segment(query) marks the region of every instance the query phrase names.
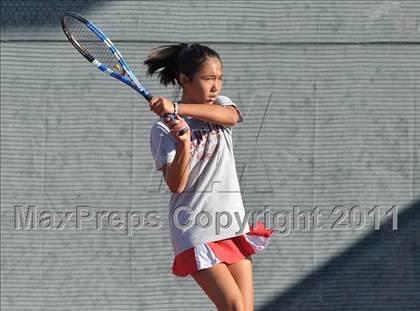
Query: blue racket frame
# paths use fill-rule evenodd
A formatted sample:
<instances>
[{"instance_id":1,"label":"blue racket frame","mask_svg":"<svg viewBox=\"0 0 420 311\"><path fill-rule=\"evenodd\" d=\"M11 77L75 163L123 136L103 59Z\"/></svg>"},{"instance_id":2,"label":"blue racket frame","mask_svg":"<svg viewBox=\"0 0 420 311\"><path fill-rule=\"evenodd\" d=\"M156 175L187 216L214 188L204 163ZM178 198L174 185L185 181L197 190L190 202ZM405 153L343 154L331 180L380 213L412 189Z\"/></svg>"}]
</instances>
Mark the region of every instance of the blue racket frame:
<instances>
[{"instance_id":1,"label":"blue racket frame","mask_svg":"<svg viewBox=\"0 0 420 311\"><path fill-rule=\"evenodd\" d=\"M137 78L115 45L103 31L91 21L85 18L79 14L74 12L68 12L62 17L61 21L62 27L65 34L71 43L84 57L101 71L108 74L112 77L119 80L129 86L141 95L148 101L152 100L153 97L149 90L142 85ZM88 29L92 32L103 42L104 42L116 58L120 66L127 75L122 75L114 71L101 63L82 47L72 35L66 25L65 20L66 15L67 16L74 18L86 25ZM176 119L176 114L166 114L165 117L169 117L171 121ZM178 131L178 136L183 134L188 130L188 126Z\"/></svg>"},{"instance_id":2,"label":"blue racket frame","mask_svg":"<svg viewBox=\"0 0 420 311\"><path fill-rule=\"evenodd\" d=\"M108 74L112 77L117 79L131 87L148 101L150 101L153 97L149 90L144 87L139 81L115 45L103 31L96 25L92 21L88 20L79 14L72 12L67 12L62 19L62 26L65 33L68 38L78 51L101 71ZM83 47L78 44L77 40L75 40L69 32L64 22L64 18L66 15L77 19L86 25L101 41L105 43L116 58L119 64L127 75L128 76L122 75L109 68L90 55Z\"/></svg>"}]
</instances>

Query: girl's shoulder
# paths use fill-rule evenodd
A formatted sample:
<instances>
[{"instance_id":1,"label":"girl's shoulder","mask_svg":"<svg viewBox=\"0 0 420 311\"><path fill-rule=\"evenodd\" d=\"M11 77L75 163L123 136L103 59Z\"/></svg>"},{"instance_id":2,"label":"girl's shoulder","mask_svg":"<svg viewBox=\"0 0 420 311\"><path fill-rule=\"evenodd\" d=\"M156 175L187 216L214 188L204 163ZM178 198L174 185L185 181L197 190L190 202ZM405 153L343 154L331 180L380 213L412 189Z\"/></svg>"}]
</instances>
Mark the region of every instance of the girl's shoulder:
<instances>
[{"instance_id":1,"label":"girl's shoulder","mask_svg":"<svg viewBox=\"0 0 420 311\"><path fill-rule=\"evenodd\" d=\"M224 105L234 105L233 101L228 97L223 95L218 95L220 96L217 96L214 102L215 104Z\"/></svg>"},{"instance_id":2,"label":"girl's shoulder","mask_svg":"<svg viewBox=\"0 0 420 311\"><path fill-rule=\"evenodd\" d=\"M244 117L237 105L228 97L223 95L219 95L218 98L217 96L214 103L217 104L225 106L232 106L237 110L239 117L238 123L240 123L244 121Z\"/></svg>"}]
</instances>

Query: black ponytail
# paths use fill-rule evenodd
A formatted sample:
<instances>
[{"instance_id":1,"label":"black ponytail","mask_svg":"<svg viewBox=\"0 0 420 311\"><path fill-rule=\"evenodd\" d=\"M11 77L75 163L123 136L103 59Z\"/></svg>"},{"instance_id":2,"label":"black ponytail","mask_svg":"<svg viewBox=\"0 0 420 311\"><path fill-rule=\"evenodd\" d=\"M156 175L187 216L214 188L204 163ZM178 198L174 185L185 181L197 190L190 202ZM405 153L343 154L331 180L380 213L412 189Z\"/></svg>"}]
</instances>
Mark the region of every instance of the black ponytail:
<instances>
[{"instance_id":1,"label":"black ponytail","mask_svg":"<svg viewBox=\"0 0 420 311\"><path fill-rule=\"evenodd\" d=\"M170 84L174 85L179 84L178 76L181 72L191 79L199 71L208 58L215 57L220 60L220 57L216 51L206 46L196 43L181 43L179 44L161 46L152 50L152 51L144 63L148 68L146 72L148 76L151 76L157 72L160 79L160 83L166 86Z\"/></svg>"}]
</instances>

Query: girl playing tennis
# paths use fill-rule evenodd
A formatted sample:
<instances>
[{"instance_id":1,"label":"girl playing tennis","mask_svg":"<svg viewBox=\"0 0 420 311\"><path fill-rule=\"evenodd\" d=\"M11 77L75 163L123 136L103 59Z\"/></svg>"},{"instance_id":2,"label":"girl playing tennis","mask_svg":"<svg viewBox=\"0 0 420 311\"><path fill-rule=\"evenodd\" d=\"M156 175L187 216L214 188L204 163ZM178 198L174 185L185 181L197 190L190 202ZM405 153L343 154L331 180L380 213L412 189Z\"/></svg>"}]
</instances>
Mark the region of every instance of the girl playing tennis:
<instances>
[{"instance_id":1,"label":"girl playing tennis","mask_svg":"<svg viewBox=\"0 0 420 311\"><path fill-rule=\"evenodd\" d=\"M223 69L220 57L214 50L201 44L180 44L162 46L153 50L145 61L148 76L157 73L163 85L177 85L183 90L180 101L174 102L164 97L154 97L150 102L150 109L161 118L151 128L150 145L156 168L162 172L167 185L171 191L169 206L169 225L172 245L175 255L171 273L180 277L191 275L216 306L218 310L253 310L253 284L251 255L261 251L267 246L273 230L264 228L263 224L258 221L256 227L248 225L242 200L234 159L232 139L232 128L243 120L242 114L230 98L220 95L223 83ZM174 113L178 115L174 121L163 116Z\"/></svg>"}]
</instances>

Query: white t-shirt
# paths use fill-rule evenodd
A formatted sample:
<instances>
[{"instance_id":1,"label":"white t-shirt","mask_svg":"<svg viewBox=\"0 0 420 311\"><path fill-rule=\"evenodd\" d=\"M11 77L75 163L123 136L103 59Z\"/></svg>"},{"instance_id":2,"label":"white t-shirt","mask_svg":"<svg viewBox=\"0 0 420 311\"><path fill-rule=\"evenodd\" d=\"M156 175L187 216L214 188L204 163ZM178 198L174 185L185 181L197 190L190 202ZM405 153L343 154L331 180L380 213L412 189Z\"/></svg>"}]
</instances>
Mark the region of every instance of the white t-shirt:
<instances>
[{"instance_id":1,"label":"white t-shirt","mask_svg":"<svg viewBox=\"0 0 420 311\"><path fill-rule=\"evenodd\" d=\"M245 212L236 171L232 139L232 128L211 123L194 118L184 117L191 129L191 156L188 181L186 188L182 193L171 193L169 205L169 225L172 245L175 255L205 242L221 240L246 233L250 231L248 223L244 221L245 217ZM150 146L156 169L160 169L165 163L171 163L175 157L176 149L176 140L171 135L168 127L160 120L156 121L151 130L150 141ZM238 111L240 118L239 122L243 122L243 116L234 103L227 96L218 96L215 100L214 104L226 106L234 106Z\"/></svg>"}]
</instances>

